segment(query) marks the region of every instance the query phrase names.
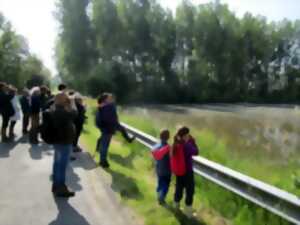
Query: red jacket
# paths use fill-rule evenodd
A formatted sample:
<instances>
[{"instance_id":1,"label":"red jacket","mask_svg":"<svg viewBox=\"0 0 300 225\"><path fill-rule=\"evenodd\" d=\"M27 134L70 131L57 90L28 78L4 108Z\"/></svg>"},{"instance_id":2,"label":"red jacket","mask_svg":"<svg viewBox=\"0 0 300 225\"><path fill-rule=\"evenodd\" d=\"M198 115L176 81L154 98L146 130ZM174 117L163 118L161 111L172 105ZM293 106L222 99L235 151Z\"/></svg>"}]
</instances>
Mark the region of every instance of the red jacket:
<instances>
[{"instance_id":1,"label":"red jacket","mask_svg":"<svg viewBox=\"0 0 300 225\"><path fill-rule=\"evenodd\" d=\"M184 153L184 144L180 143L173 145L173 152L171 155L171 160L170 158L171 164L171 169L174 175L178 176L182 176L186 174L186 165Z\"/></svg>"}]
</instances>

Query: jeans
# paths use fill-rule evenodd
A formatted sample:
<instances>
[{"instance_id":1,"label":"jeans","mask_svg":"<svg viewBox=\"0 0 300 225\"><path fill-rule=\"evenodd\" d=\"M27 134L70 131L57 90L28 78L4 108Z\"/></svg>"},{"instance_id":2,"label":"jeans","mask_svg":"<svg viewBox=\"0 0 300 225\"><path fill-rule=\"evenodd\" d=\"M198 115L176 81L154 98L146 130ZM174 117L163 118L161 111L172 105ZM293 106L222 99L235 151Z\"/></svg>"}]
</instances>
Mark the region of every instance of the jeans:
<instances>
[{"instance_id":1,"label":"jeans","mask_svg":"<svg viewBox=\"0 0 300 225\"><path fill-rule=\"evenodd\" d=\"M157 189L158 197L159 201L164 201L168 192L171 180L171 175L167 175L169 176L158 176L158 184Z\"/></svg>"},{"instance_id":2,"label":"jeans","mask_svg":"<svg viewBox=\"0 0 300 225\"><path fill-rule=\"evenodd\" d=\"M194 175L193 171L189 171L183 176L177 176L176 179L176 186L174 200L175 202L179 203L181 200L182 199L184 190L186 191L186 195L185 202L186 206L192 206L193 202L194 191L195 189Z\"/></svg>"},{"instance_id":3,"label":"jeans","mask_svg":"<svg viewBox=\"0 0 300 225\"><path fill-rule=\"evenodd\" d=\"M100 161L102 162L106 162L107 160L107 156L110 143L112 138L112 134L106 133L102 133L102 134L98 142L98 144L97 144L99 149L98 149L100 152Z\"/></svg>"},{"instance_id":4,"label":"jeans","mask_svg":"<svg viewBox=\"0 0 300 225\"><path fill-rule=\"evenodd\" d=\"M54 150L55 150L54 154L53 173L53 185L57 187L60 186L65 185L66 177L66 172L70 156L72 149L72 144L68 144L64 145L56 144L58 145L54 145Z\"/></svg>"},{"instance_id":5,"label":"jeans","mask_svg":"<svg viewBox=\"0 0 300 225\"><path fill-rule=\"evenodd\" d=\"M22 128L23 133L26 133L28 131L28 127L30 118L30 114L28 113L23 113L23 117L22 124L23 125Z\"/></svg>"}]
</instances>

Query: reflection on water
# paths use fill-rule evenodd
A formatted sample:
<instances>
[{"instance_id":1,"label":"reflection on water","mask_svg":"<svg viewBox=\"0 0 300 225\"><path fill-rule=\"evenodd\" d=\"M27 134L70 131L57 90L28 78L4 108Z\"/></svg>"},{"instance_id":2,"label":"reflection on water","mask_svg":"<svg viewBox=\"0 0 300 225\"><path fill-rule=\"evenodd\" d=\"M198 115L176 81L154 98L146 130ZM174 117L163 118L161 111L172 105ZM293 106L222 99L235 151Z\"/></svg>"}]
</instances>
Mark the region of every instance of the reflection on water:
<instances>
[{"instance_id":1,"label":"reflection on water","mask_svg":"<svg viewBox=\"0 0 300 225\"><path fill-rule=\"evenodd\" d=\"M216 104L218 105L184 106L157 106L135 107L129 107L125 109L126 112L151 119L156 128L176 128L184 124L199 130L205 129L211 131L223 140L233 149L237 151L243 151L256 150L263 151L274 154L280 153L281 156L287 157L292 153L300 152L300 110L299 106L268 106L246 105L232 105Z\"/></svg>"}]
</instances>

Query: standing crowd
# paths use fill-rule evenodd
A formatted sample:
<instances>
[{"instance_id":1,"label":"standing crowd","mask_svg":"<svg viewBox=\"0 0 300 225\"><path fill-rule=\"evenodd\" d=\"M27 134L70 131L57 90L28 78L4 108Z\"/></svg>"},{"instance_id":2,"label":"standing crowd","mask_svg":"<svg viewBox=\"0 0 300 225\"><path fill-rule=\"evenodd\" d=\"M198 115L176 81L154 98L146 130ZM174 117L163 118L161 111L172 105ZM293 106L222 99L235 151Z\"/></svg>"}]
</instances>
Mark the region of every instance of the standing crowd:
<instances>
[{"instance_id":1,"label":"standing crowd","mask_svg":"<svg viewBox=\"0 0 300 225\"><path fill-rule=\"evenodd\" d=\"M76 159L71 152L82 152L78 144L80 136L83 130L83 126L86 119L86 108L82 96L74 91L68 89L65 84L58 85L58 93L53 95L48 87L44 86L39 87L35 87L30 90L24 89L19 97L17 89L12 86L0 82L0 113L2 117L1 140L4 143L13 142L15 138L14 128L17 122L22 119L22 131L24 136L28 134L28 140L30 144L35 145L39 144L40 138L48 144L54 145L54 157L52 175L52 192L57 197L72 197L76 194L66 186L66 171L68 166L69 160ZM176 178L174 200L176 208L180 209L180 202L185 191L185 203L188 214L192 215L192 208L195 185L192 161L192 157L198 154L198 148L194 139L191 135L189 128L183 127L177 131L172 145L168 143L170 136L169 130L163 130L160 135L160 143L153 147L152 154L156 162L156 171L158 182L156 191L158 195L158 204L164 205L171 181L172 173ZM119 131L127 142L132 143L136 138L129 135L126 130L119 122L114 96L109 93L104 93L99 96L95 122L97 127L100 131L101 135L96 144L96 148L100 155L100 167L107 168L110 166L108 160L108 152L112 136Z\"/></svg>"}]
</instances>

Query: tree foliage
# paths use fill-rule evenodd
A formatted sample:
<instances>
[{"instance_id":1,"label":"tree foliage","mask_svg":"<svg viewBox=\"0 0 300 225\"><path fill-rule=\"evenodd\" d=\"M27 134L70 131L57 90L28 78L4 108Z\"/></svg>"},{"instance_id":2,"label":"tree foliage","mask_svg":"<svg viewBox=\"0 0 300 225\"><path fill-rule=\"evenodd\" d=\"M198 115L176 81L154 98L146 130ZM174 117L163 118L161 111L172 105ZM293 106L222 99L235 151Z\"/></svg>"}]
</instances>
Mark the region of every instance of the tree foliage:
<instances>
[{"instance_id":1,"label":"tree foliage","mask_svg":"<svg viewBox=\"0 0 300 225\"><path fill-rule=\"evenodd\" d=\"M44 84L48 82L50 77L50 72L43 65L41 61L34 55L30 53L28 45L26 39L22 36L17 34L13 29L11 25L4 17L0 12L0 80L16 86L16 87L21 88L25 87L27 85L31 86L30 84L39 77L39 84Z\"/></svg>"},{"instance_id":2,"label":"tree foliage","mask_svg":"<svg viewBox=\"0 0 300 225\"><path fill-rule=\"evenodd\" d=\"M70 0L59 0L57 11L57 16L61 26L61 30L56 51L58 67L62 78L89 94L96 95L105 90L113 91L124 101L168 102L172 103L183 102L229 102L244 101L267 102L295 101L299 100L300 84L300 21L286 21L268 23L266 18L246 13L242 18L238 18L226 5L210 3L197 6L193 5L189 0L184 0L178 7L175 14L164 8L156 0L94 0L90 1Z\"/></svg>"}]
</instances>

